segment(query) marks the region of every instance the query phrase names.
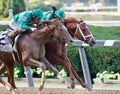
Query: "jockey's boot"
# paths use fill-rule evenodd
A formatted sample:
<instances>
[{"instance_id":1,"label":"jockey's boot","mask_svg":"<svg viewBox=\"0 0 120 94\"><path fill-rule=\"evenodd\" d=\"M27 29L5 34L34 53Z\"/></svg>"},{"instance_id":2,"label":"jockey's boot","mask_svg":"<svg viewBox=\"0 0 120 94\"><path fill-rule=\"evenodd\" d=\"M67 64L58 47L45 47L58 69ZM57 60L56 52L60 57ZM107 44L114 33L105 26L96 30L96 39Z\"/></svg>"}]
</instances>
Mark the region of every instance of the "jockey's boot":
<instances>
[{"instance_id":1,"label":"jockey's boot","mask_svg":"<svg viewBox=\"0 0 120 94\"><path fill-rule=\"evenodd\" d=\"M21 32L23 31L19 29L18 29L14 30L14 31L9 33L8 35L8 39L11 44L12 44L12 40L15 36Z\"/></svg>"}]
</instances>

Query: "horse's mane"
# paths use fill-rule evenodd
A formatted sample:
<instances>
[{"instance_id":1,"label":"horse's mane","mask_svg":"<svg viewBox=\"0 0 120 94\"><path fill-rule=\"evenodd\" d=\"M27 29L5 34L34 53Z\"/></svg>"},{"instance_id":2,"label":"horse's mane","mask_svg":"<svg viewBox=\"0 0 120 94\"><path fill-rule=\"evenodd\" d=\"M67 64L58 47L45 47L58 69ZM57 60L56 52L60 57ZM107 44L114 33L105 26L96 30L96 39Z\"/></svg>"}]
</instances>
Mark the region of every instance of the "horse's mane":
<instances>
[{"instance_id":1,"label":"horse's mane","mask_svg":"<svg viewBox=\"0 0 120 94\"><path fill-rule=\"evenodd\" d=\"M71 17L63 19L64 23L79 23L84 21L82 19L78 20L77 19L73 17Z\"/></svg>"},{"instance_id":2,"label":"horse's mane","mask_svg":"<svg viewBox=\"0 0 120 94\"><path fill-rule=\"evenodd\" d=\"M50 24L54 22L56 19L51 19L53 20L46 20L38 24L37 27L39 29L46 27L45 26Z\"/></svg>"},{"instance_id":3,"label":"horse's mane","mask_svg":"<svg viewBox=\"0 0 120 94\"><path fill-rule=\"evenodd\" d=\"M77 19L73 17L68 17L70 18L65 18L64 21L66 23L78 22L78 20Z\"/></svg>"},{"instance_id":4,"label":"horse's mane","mask_svg":"<svg viewBox=\"0 0 120 94\"><path fill-rule=\"evenodd\" d=\"M67 18L63 19L64 24L68 27L66 28L70 28L75 29L76 27L76 23L80 23L79 22L76 18L72 17Z\"/></svg>"}]
</instances>

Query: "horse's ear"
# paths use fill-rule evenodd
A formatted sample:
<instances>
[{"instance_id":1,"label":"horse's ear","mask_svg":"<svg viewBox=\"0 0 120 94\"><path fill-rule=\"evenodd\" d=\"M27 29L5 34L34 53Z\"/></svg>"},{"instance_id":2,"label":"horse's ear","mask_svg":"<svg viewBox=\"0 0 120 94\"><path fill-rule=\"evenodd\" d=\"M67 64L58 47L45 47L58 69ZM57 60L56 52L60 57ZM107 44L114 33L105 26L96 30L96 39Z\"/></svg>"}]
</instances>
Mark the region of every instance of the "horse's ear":
<instances>
[{"instance_id":1,"label":"horse's ear","mask_svg":"<svg viewBox=\"0 0 120 94\"><path fill-rule=\"evenodd\" d=\"M81 21L84 19L80 18L80 22Z\"/></svg>"},{"instance_id":2,"label":"horse's ear","mask_svg":"<svg viewBox=\"0 0 120 94\"><path fill-rule=\"evenodd\" d=\"M46 20L41 23L46 24L50 23L50 20Z\"/></svg>"},{"instance_id":3,"label":"horse's ear","mask_svg":"<svg viewBox=\"0 0 120 94\"><path fill-rule=\"evenodd\" d=\"M56 19L55 24L57 27L59 24L59 23Z\"/></svg>"},{"instance_id":4,"label":"horse's ear","mask_svg":"<svg viewBox=\"0 0 120 94\"><path fill-rule=\"evenodd\" d=\"M61 23L64 23L65 22L65 18L62 18L61 21Z\"/></svg>"}]
</instances>

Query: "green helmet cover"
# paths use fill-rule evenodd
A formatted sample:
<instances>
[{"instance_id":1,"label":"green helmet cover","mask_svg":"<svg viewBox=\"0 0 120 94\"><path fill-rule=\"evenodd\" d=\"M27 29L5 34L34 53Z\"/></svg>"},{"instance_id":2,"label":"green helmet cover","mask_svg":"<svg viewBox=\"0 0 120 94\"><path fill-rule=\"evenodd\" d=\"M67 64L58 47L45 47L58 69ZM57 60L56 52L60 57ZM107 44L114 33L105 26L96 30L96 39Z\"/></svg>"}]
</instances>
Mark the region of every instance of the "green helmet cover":
<instances>
[{"instance_id":1,"label":"green helmet cover","mask_svg":"<svg viewBox=\"0 0 120 94\"><path fill-rule=\"evenodd\" d=\"M60 18L65 18L65 14L64 11L58 10L60 11L56 11L55 14Z\"/></svg>"},{"instance_id":2,"label":"green helmet cover","mask_svg":"<svg viewBox=\"0 0 120 94\"><path fill-rule=\"evenodd\" d=\"M37 8L38 9L34 9L32 13L32 15L38 17L38 18L42 18L43 16L43 11L41 9Z\"/></svg>"}]
</instances>

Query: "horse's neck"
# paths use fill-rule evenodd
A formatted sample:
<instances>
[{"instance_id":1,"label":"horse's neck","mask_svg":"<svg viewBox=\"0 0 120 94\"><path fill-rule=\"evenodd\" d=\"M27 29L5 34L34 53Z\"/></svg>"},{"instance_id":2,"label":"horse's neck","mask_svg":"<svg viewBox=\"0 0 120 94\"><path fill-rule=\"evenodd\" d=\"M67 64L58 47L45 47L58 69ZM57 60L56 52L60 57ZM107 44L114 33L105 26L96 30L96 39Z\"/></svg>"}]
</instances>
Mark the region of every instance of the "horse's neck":
<instances>
[{"instance_id":1,"label":"horse's neck","mask_svg":"<svg viewBox=\"0 0 120 94\"><path fill-rule=\"evenodd\" d=\"M76 21L74 22L68 22L66 25L66 29L67 27L68 31L72 38L73 38L76 31L77 26L77 22Z\"/></svg>"},{"instance_id":2,"label":"horse's neck","mask_svg":"<svg viewBox=\"0 0 120 94\"><path fill-rule=\"evenodd\" d=\"M72 38L74 37L74 30L69 29L68 31Z\"/></svg>"},{"instance_id":3,"label":"horse's neck","mask_svg":"<svg viewBox=\"0 0 120 94\"><path fill-rule=\"evenodd\" d=\"M31 34L33 35L31 35L33 39L37 42L44 44L45 43L49 40L51 35L49 31L47 30L47 26L46 28L40 29L37 31L33 33Z\"/></svg>"}]
</instances>

